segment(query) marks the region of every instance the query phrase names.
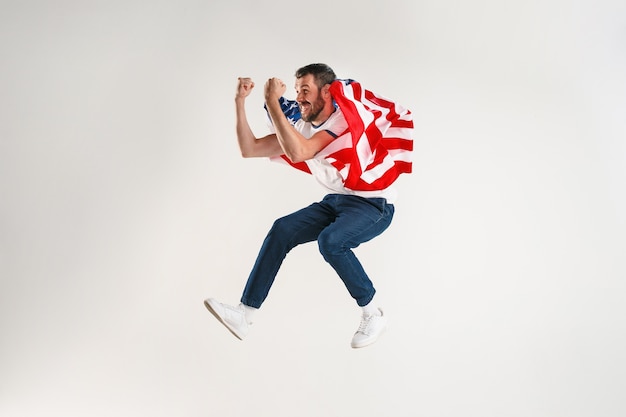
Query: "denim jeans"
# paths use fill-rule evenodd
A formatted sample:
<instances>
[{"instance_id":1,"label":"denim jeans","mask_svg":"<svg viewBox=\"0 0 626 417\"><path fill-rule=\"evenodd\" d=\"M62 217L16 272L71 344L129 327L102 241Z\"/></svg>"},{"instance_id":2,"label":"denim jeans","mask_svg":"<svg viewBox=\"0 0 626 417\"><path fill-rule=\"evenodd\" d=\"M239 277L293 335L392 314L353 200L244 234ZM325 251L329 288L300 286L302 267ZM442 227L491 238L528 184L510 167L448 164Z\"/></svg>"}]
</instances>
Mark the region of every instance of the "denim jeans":
<instances>
[{"instance_id":1,"label":"denim jeans","mask_svg":"<svg viewBox=\"0 0 626 417\"><path fill-rule=\"evenodd\" d=\"M258 309L266 298L280 267L288 252L299 244L316 241L323 257L335 270L358 305L363 306L369 303L375 294L374 286L352 250L382 233L391 223L395 208L383 198L364 198L352 195L328 194L323 200L276 220L265 238L253 268L250 274L241 298L241 303Z\"/></svg>"}]
</instances>

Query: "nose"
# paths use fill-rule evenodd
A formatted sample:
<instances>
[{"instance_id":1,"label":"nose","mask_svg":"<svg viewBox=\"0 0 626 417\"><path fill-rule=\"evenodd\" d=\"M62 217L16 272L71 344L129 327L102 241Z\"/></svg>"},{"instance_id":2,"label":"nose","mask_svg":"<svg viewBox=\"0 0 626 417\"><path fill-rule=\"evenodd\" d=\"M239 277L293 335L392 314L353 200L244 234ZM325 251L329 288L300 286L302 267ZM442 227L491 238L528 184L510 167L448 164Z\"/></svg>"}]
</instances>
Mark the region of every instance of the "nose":
<instances>
[{"instance_id":1,"label":"nose","mask_svg":"<svg viewBox=\"0 0 626 417\"><path fill-rule=\"evenodd\" d=\"M298 92L296 96L296 101L300 103L304 101L304 96L302 92Z\"/></svg>"}]
</instances>

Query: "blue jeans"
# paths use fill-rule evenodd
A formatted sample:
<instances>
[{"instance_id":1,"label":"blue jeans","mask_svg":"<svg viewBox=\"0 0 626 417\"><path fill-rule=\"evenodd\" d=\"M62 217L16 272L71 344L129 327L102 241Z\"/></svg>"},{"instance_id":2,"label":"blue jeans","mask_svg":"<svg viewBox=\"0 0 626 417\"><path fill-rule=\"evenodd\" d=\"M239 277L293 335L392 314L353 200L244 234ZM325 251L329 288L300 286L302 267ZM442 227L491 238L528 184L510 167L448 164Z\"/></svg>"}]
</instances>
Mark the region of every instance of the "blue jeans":
<instances>
[{"instance_id":1,"label":"blue jeans","mask_svg":"<svg viewBox=\"0 0 626 417\"><path fill-rule=\"evenodd\" d=\"M250 307L259 308L266 298L282 263L289 251L300 244L317 240L320 251L324 258L335 270L358 305L363 306L369 303L375 294L374 286L352 250L382 233L391 223L395 208L383 198L365 198L349 195L329 194L323 200L276 220L263 243L254 266L250 274L240 301Z\"/></svg>"}]
</instances>

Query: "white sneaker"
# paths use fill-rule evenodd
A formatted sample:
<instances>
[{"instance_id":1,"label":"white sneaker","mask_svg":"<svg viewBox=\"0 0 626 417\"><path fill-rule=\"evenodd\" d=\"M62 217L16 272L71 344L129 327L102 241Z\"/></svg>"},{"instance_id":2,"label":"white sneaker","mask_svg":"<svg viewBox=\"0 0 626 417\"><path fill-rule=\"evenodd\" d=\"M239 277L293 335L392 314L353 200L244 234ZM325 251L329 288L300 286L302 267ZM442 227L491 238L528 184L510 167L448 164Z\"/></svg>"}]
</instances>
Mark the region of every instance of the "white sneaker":
<instances>
[{"instance_id":1,"label":"white sneaker","mask_svg":"<svg viewBox=\"0 0 626 417\"><path fill-rule=\"evenodd\" d=\"M351 344L351 348L361 348L370 345L376 341L386 328L387 323L387 319L384 315L382 309L379 308L381 315L363 315L358 329L354 335Z\"/></svg>"},{"instance_id":2,"label":"white sneaker","mask_svg":"<svg viewBox=\"0 0 626 417\"><path fill-rule=\"evenodd\" d=\"M236 337L241 340L246 336L249 330L249 325L246 319L244 307L240 305L238 306L232 306L220 303L216 299L210 298L204 301L206 308Z\"/></svg>"}]
</instances>

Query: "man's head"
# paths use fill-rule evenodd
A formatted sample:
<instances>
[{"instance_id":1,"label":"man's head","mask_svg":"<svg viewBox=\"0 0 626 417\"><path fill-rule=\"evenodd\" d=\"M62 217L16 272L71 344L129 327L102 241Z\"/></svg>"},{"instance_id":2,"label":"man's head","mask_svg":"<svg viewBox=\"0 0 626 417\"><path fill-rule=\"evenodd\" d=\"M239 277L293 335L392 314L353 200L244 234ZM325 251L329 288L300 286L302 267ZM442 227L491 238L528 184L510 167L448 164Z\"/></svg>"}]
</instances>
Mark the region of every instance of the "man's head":
<instances>
[{"instance_id":1,"label":"man's head","mask_svg":"<svg viewBox=\"0 0 626 417\"><path fill-rule=\"evenodd\" d=\"M329 91L330 84L337 78L334 72L328 65L318 63L316 64L310 64L299 69L295 72L296 84L297 101L300 107L302 119L307 122L320 123L327 119L332 111L332 98Z\"/></svg>"},{"instance_id":2,"label":"man's head","mask_svg":"<svg viewBox=\"0 0 626 417\"><path fill-rule=\"evenodd\" d=\"M313 75L316 84L320 90L326 85L331 83L337 78L334 72L328 65L320 63L315 63L304 66L298 69L295 74L296 80L310 74Z\"/></svg>"}]
</instances>

